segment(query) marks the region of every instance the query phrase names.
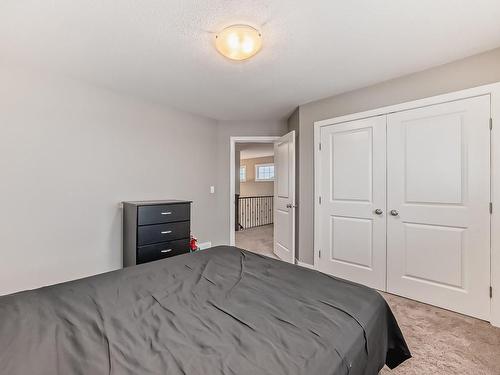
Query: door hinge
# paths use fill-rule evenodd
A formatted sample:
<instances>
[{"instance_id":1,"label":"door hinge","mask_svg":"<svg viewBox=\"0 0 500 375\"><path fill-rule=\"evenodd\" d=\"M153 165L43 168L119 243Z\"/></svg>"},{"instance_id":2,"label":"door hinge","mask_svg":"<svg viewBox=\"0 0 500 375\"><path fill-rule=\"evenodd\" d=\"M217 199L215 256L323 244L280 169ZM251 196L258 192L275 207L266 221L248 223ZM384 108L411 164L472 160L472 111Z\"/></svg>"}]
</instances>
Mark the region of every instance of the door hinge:
<instances>
[{"instance_id":1,"label":"door hinge","mask_svg":"<svg viewBox=\"0 0 500 375\"><path fill-rule=\"evenodd\" d=\"M493 120L491 117L489 120L489 126L490 130L492 130L493 124Z\"/></svg>"},{"instance_id":2,"label":"door hinge","mask_svg":"<svg viewBox=\"0 0 500 375\"><path fill-rule=\"evenodd\" d=\"M493 296L493 289L491 285L489 288L489 292L490 300Z\"/></svg>"},{"instance_id":3,"label":"door hinge","mask_svg":"<svg viewBox=\"0 0 500 375\"><path fill-rule=\"evenodd\" d=\"M489 211L491 215L493 212L493 204L491 201L489 204Z\"/></svg>"},{"instance_id":4,"label":"door hinge","mask_svg":"<svg viewBox=\"0 0 500 375\"><path fill-rule=\"evenodd\" d=\"M319 204L323 203L322 202L322 199L320 195L319 197Z\"/></svg>"},{"instance_id":5,"label":"door hinge","mask_svg":"<svg viewBox=\"0 0 500 375\"><path fill-rule=\"evenodd\" d=\"M318 257L321 258L321 250L319 250L318 253Z\"/></svg>"},{"instance_id":6,"label":"door hinge","mask_svg":"<svg viewBox=\"0 0 500 375\"><path fill-rule=\"evenodd\" d=\"M319 151L323 150L322 149L322 145L320 141L319 146Z\"/></svg>"}]
</instances>

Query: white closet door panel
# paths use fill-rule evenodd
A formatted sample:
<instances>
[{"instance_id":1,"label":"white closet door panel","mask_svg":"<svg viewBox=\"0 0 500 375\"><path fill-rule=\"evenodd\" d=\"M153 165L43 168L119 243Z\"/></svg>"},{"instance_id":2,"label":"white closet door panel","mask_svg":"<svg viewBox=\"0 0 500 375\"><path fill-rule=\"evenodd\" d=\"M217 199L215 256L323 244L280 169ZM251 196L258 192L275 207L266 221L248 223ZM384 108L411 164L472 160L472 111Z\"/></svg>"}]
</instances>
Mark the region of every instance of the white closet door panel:
<instances>
[{"instance_id":1,"label":"white closet door panel","mask_svg":"<svg viewBox=\"0 0 500 375\"><path fill-rule=\"evenodd\" d=\"M389 215L387 225L387 287L390 292L484 319L489 319L489 271L490 267L489 230L489 204L490 134L488 126L490 114L490 100L488 95L387 115L388 210L397 210L398 216Z\"/></svg>"},{"instance_id":2,"label":"white closet door panel","mask_svg":"<svg viewBox=\"0 0 500 375\"><path fill-rule=\"evenodd\" d=\"M386 269L386 235L385 212L386 201L385 154L386 116L372 118L320 128L322 149L318 161L321 176L319 189L321 198L319 228L318 227L321 254L318 267L322 271L338 277L361 283L385 291ZM376 208L384 212L379 215L375 214Z\"/></svg>"},{"instance_id":3,"label":"white closet door panel","mask_svg":"<svg viewBox=\"0 0 500 375\"><path fill-rule=\"evenodd\" d=\"M406 164L405 168L406 178L405 192L406 202L424 203L457 204L462 202L462 125L460 113L452 113L432 117L415 119L404 124L405 140L405 158ZM442 177L445 170L445 178Z\"/></svg>"},{"instance_id":4,"label":"white closet door panel","mask_svg":"<svg viewBox=\"0 0 500 375\"><path fill-rule=\"evenodd\" d=\"M336 216L331 216L330 228L331 237L330 241L331 249L331 258L337 262L342 263L347 266L351 265L361 267L370 270L373 266L373 245L372 220L368 219Z\"/></svg>"},{"instance_id":5,"label":"white closet door panel","mask_svg":"<svg viewBox=\"0 0 500 375\"><path fill-rule=\"evenodd\" d=\"M334 133L331 137L332 167L332 182L330 194L330 199L337 201L341 200L350 201L357 201L370 202L372 194L372 128L362 128L349 131Z\"/></svg>"}]
</instances>

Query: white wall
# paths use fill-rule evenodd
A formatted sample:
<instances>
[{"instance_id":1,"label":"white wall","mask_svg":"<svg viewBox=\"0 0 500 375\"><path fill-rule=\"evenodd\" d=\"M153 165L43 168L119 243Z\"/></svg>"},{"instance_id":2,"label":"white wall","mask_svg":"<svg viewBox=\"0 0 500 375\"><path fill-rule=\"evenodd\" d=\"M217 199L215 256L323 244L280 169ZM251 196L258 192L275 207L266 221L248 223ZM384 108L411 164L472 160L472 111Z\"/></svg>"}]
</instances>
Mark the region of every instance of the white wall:
<instances>
[{"instance_id":1,"label":"white wall","mask_svg":"<svg viewBox=\"0 0 500 375\"><path fill-rule=\"evenodd\" d=\"M218 146L226 146L224 134L233 133L212 120L153 105L67 79L3 67L0 71L0 246L0 295L120 268L122 264L121 241L121 211L117 204L124 200L176 198L193 200L192 229L200 241L211 240L216 243L228 238L227 219L214 213L229 213L227 197L218 206L215 194L209 194L209 186L225 183L225 192L230 184L219 175L218 163L230 152L218 154ZM230 161L223 159L224 167ZM244 133L240 127L236 133Z\"/></svg>"}]
</instances>

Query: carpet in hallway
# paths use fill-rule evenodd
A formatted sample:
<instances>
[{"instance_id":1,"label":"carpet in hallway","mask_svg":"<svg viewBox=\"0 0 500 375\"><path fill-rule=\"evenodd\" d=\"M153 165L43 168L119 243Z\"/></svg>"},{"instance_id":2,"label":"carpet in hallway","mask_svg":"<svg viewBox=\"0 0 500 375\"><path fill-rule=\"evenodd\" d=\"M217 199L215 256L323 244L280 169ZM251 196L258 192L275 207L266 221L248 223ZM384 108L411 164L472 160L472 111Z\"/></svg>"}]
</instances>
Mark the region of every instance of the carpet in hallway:
<instances>
[{"instance_id":1,"label":"carpet in hallway","mask_svg":"<svg viewBox=\"0 0 500 375\"><path fill-rule=\"evenodd\" d=\"M273 252L273 225L266 225L253 228L246 229L235 232L235 245L240 248L270 257L277 258Z\"/></svg>"}]
</instances>

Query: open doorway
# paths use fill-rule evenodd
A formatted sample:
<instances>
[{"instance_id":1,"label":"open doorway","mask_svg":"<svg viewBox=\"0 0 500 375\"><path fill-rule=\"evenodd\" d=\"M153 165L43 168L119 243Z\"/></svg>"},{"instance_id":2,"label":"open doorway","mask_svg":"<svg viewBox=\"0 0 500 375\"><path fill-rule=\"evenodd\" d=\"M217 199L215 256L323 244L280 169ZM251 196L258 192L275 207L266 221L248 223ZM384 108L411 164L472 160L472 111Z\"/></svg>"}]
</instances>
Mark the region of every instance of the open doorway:
<instances>
[{"instance_id":1,"label":"open doorway","mask_svg":"<svg viewBox=\"0 0 500 375\"><path fill-rule=\"evenodd\" d=\"M230 245L241 247L247 250L292 263L296 261L295 252L295 132L293 131L281 137L230 137L230 214L229 218L230 234Z\"/></svg>"},{"instance_id":2,"label":"open doorway","mask_svg":"<svg viewBox=\"0 0 500 375\"><path fill-rule=\"evenodd\" d=\"M274 143L237 143L235 150L235 164L236 168L235 191L235 246L260 254L275 258L273 249L274 215L274 186L275 176L274 153Z\"/></svg>"}]
</instances>

